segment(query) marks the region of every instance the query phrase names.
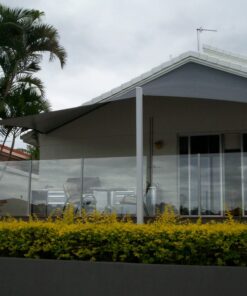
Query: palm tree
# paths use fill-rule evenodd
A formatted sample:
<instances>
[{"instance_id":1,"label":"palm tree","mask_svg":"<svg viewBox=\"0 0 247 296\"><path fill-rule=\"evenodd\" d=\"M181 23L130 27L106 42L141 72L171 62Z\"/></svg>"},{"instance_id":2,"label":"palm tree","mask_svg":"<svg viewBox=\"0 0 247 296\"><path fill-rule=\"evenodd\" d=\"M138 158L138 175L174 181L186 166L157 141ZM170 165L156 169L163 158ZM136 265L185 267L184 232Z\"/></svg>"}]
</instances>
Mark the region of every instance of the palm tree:
<instances>
[{"instance_id":1,"label":"palm tree","mask_svg":"<svg viewBox=\"0 0 247 296\"><path fill-rule=\"evenodd\" d=\"M41 69L39 65L42 58L42 54L46 52L50 54L50 58L51 62L54 58L58 58L62 68L66 61L66 53L64 48L59 43L59 36L57 30L52 26L42 23L43 12L37 10L17 9L11 9L5 6L1 5L0 6L0 55L4 60L4 65L7 60L7 70L5 67L5 82L3 86L2 96L6 97L11 88L13 82L18 75L24 73L31 73L36 72Z\"/></svg>"},{"instance_id":2,"label":"palm tree","mask_svg":"<svg viewBox=\"0 0 247 296\"><path fill-rule=\"evenodd\" d=\"M0 117L5 118L18 117L31 115L49 111L50 107L48 100L43 99L41 94L39 94L36 90L31 87L27 88L25 84L21 84L18 88L14 88L12 92L8 94L4 101L0 109ZM14 147L16 138L23 132L27 129L24 128L16 127L3 127L1 131L5 136L5 141L10 134L12 135L12 142L9 153L8 160L9 161L11 157ZM2 169L0 173L0 181L1 181L7 168L7 163ZM4 146L3 142L1 149L2 150Z\"/></svg>"},{"instance_id":3,"label":"palm tree","mask_svg":"<svg viewBox=\"0 0 247 296\"><path fill-rule=\"evenodd\" d=\"M51 109L48 100L43 99L41 95L35 90L30 87L26 88L24 84L18 88L14 89L5 99L4 105L1 109L3 113L5 118L18 117L26 116L34 114L38 114L42 112L47 112ZM25 130L24 128L14 127L10 128L6 127L8 134L12 134L12 142L9 157L11 156L15 143L16 138ZM0 114L1 117L1 111Z\"/></svg>"},{"instance_id":4,"label":"palm tree","mask_svg":"<svg viewBox=\"0 0 247 296\"><path fill-rule=\"evenodd\" d=\"M65 49L59 44L59 35L57 31L53 26L42 23L43 12L37 10L19 9L12 9L0 4L0 98L0 117L4 118L29 115L49 111L49 104L45 99L44 89L42 81L33 75L40 70L40 63L44 53L48 53L51 61L57 58L60 62L62 68L65 64L67 55ZM11 133L13 136L12 147L14 147L15 138L24 130L10 127L3 127L0 131L6 140Z\"/></svg>"}]
</instances>

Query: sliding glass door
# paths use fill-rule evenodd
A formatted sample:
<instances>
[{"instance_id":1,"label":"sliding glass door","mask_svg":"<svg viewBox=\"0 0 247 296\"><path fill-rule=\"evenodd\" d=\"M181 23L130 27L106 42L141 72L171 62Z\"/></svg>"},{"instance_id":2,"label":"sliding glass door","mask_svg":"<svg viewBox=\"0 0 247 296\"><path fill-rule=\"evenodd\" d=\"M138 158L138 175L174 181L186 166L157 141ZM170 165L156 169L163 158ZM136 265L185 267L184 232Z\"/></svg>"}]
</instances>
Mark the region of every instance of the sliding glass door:
<instances>
[{"instance_id":1,"label":"sliding glass door","mask_svg":"<svg viewBox=\"0 0 247 296\"><path fill-rule=\"evenodd\" d=\"M246 216L247 216L247 134L244 134L242 140L242 151L243 149L242 158L242 177L243 181L242 188L243 200L243 215Z\"/></svg>"},{"instance_id":2,"label":"sliding glass door","mask_svg":"<svg viewBox=\"0 0 247 296\"><path fill-rule=\"evenodd\" d=\"M219 135L199 135L201 136L180 137L179 142L179 151L180 155L179 159L180 167L179 173L180 205L180 215L202 215L209 216L222 214L222 183L221 156L220 152L221 148Z\"/></svg>"},{"instance_id":3,"label":"sliding glass door","mask_svg":"<svg viewBox=\"0 0 247 296\"><path fill-rule=\"evenodd\" d=\"M242 202L243 192L242 190L244 185L242 175L243 177L243 164L242 166L243 159L242 138L244 141L245 136L238 133L229 133L224 135L223 141L224 163L224 207L225 211L229 211L233 216L242 216Z\"/></svg>"}]
</instances>

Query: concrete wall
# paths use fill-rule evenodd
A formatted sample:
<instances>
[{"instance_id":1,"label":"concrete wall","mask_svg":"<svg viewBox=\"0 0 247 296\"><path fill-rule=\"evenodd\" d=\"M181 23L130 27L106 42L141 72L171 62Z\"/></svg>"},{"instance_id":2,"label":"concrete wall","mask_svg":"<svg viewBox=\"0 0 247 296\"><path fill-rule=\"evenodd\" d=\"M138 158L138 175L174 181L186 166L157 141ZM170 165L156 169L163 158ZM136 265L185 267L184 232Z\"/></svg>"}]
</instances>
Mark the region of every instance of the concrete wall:
<instances>
[{"instance_id":1,"label":"concrete wall","mask_svg":"<svg viewBox=\"0 0 247 296\"><path fill-rule=\"evenodd\" d=\"M0 292L2 296L27 296L31 295L40 296L46 295L73 296L81 295L134 296L140 295L145 296L155 295L184 296L222 296L245 295L247 288L247 267L228 267L194 266L151 265L141 264L111 263L98 263L74 261L45 260L8 258L0 258Z\"/></svg>"}]
</instances>

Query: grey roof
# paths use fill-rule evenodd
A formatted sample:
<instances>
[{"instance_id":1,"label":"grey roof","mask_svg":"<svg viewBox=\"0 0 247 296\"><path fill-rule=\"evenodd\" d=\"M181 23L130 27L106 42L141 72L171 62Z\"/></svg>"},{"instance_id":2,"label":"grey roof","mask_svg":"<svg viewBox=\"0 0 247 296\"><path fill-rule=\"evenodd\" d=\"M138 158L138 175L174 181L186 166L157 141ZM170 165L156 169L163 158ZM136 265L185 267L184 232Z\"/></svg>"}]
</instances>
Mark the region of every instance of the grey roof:
<instances>
[{"instance_id":1,"label":"grey roof","mask_svg":"<svg viewBox=\"0 0 247 296\"><path fill-rule=\"evenodd\" d=\"M247 66L243 66L234 59L236 63L230 61L226 61L224 55L225 51L216 50L220 53L218 58L213 57L207 54L197 52L189 51L182 54L158 66L153 68L149 71L144 73L117 87L92 99L84 104L85 105L111 100L118 96L124 95L137 86L142 86L151 81L187 63L192 62L212 68L236 75L247 78ZM235 55L231 54L231 57L235 57ZM238 54L236 57L240 57ZM209 46L206 47L209 48ZM230 55L230 53L227 54Z\"/></svg>"},{"instance_id":2,"label":"grey roof","mask_svg":"<svg viewBox=\"0 0 247 296\"><path fill-rule=\"evenodd\" d=\"M243 66L243 60L240 65L237 57L228 53L228 60L224 59L223 54L218 51L219 58L215 58L209 55L196 52L187 52L167 62L160 65L120 86L89 101L83 105L78 107L36 115L19 118L13 118L0 121L1 125L18 126L35 130L41 133L47 133L86 114L103 105L109 102L122 99L131 98L135 96L135 87L142 86L144 95L149 96L188 97L245 102L247 102L247 67Z\"/></svg>"}]
</instances>

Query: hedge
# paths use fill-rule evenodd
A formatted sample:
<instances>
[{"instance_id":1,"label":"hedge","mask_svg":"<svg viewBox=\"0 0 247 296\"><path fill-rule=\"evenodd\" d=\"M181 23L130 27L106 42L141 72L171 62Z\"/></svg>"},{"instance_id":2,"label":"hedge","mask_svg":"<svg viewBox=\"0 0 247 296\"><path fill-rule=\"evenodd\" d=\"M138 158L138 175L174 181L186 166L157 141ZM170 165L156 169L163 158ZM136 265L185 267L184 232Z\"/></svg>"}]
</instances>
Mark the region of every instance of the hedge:
<instances>
[{"instance_id":1,"label":"hedge","mask_svg":"<svg viewBox=\"0 0 247 296\"><path fill-rule=\"evenodd\" d=\"M161 221L150 224L143 225L139 225L129 222L125 223L109 220L91 223L83 221L72 222L68 223L63 221L18 221L9 219L0 223L0 256L9 257L42 258L105 261L131 262L164 264L221 265L246 266L247 262L247 225L241 223L229 222L219 224L215 223L203 224L199 223L195 224L184 224L168 223Z\"/></svg>"}]
</instances>

